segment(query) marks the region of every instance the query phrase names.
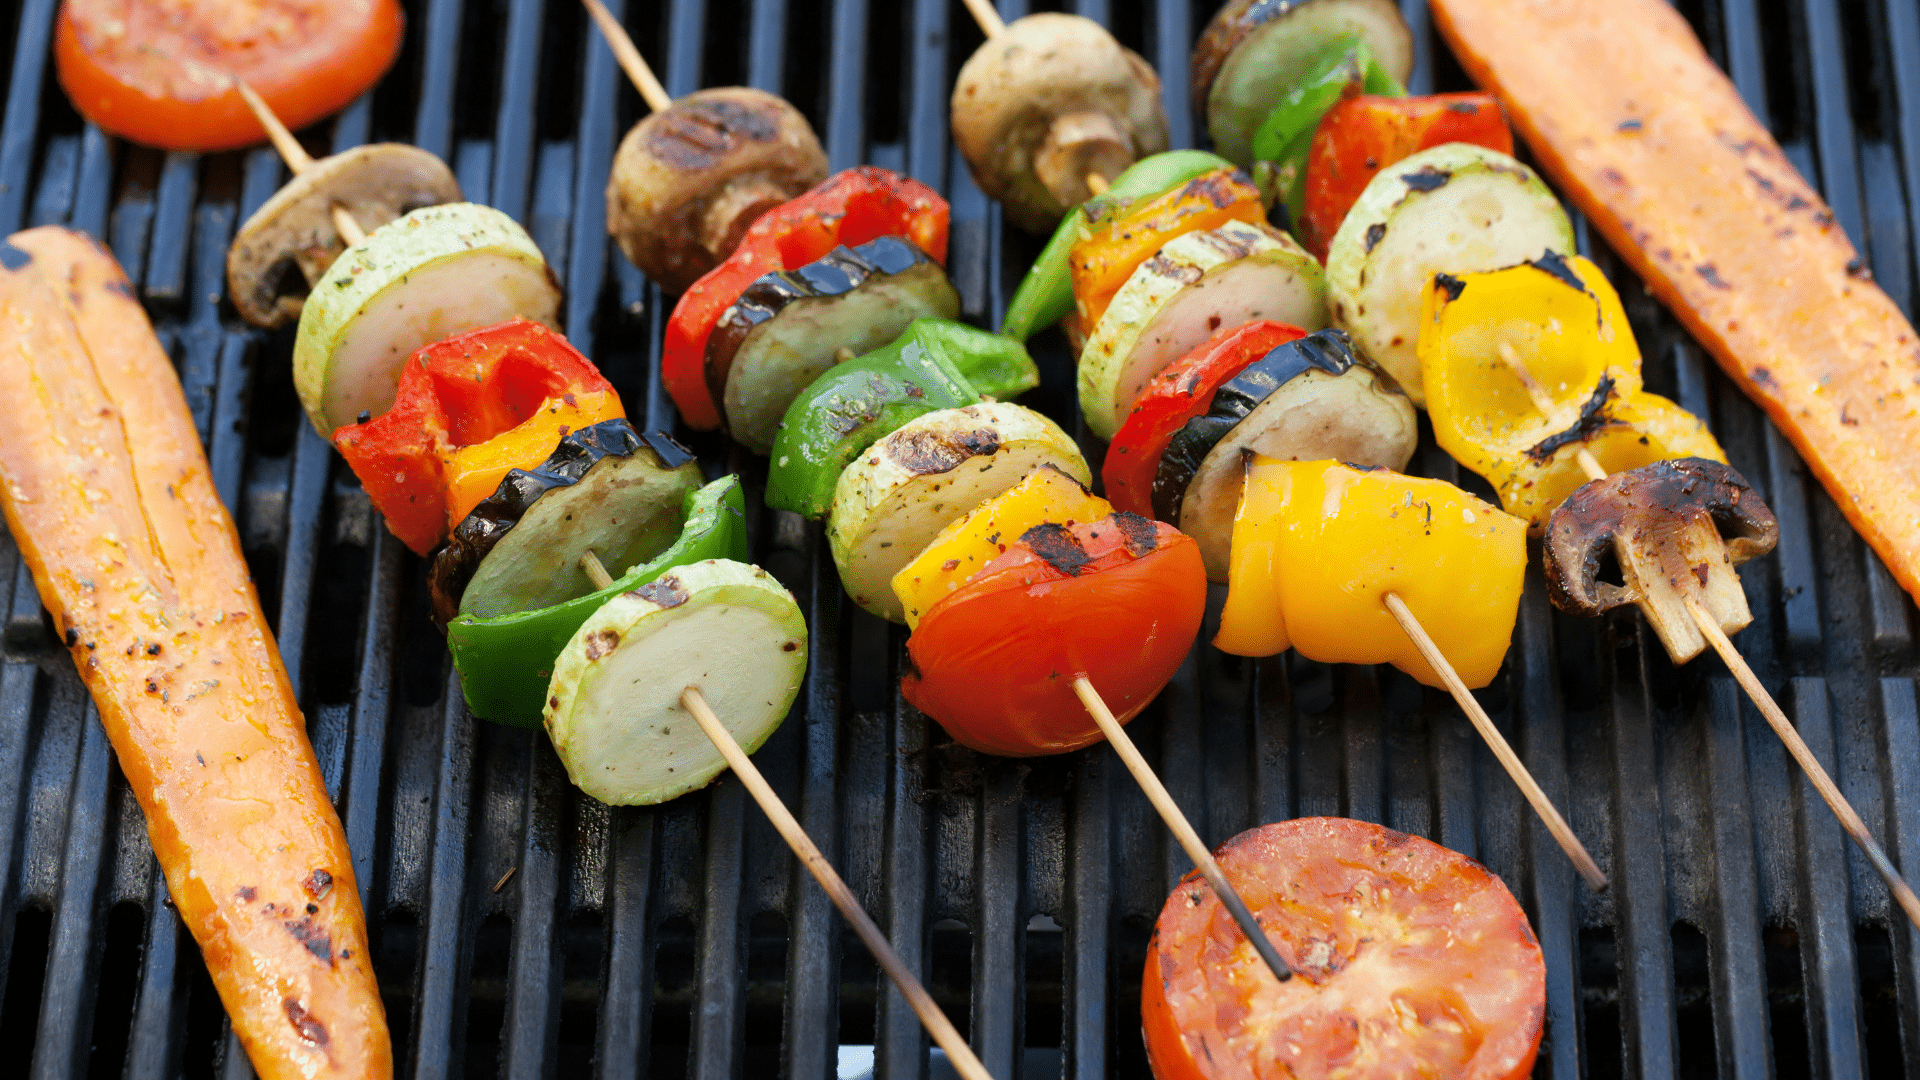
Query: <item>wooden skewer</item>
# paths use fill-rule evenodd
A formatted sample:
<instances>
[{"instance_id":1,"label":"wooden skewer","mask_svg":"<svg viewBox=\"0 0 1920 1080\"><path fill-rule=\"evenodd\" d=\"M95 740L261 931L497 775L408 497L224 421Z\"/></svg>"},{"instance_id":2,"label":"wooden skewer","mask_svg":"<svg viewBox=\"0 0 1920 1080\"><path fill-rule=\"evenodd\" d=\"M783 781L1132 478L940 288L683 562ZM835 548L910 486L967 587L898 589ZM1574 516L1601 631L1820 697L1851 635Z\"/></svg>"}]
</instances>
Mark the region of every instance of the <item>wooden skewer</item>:
<instances>
[{"instance_id":1,"label":"wooden skewer","mask_svg":"<svg viewBox=\"0 0 1920 1080\"><path fill-rule=\"evenodd\" d=\"M1692 595L1682 597L1698 628L1729 668L1852 839L1864 853L1906 915L1916 926L1920 926L1920 899L1907 884L1791 723L1715 620Z\"/></svg>"},{"instance_id":2,"label":"wooden skewer","mask_svg":"<svg viewBox=\"0 0 1920 1080\"><path fill-rule=\"evenodd\" d=\"M297 176L313 168L314 160L268 106L248 84L236 78L232 81L237 91L266 131L273 144L291 171ZM366 234L344 206L336 203L331 206L332 219L337 231L350 247L365 241Z\"/></svg>"},{"instance_id":3,"label":"wooden skewer","mask_svg":"<svg viewBox=\"0 0 1920 1080\"><path fill-rule=\"evenodd\" d=\"M581 0L607 40L618 62L652 111L661 112L669 108L673 100L655 76L623 26L599 0Z\"/></svg>"},{"instance_id":4,"label":"wooden skewer","mask_svg":"<svg viewBox=\"0 0 1920 1080\"><path fill-rule=\"evenodd\" d=\"M1430 666L1439 674L1454 698L1586 882L1596 891L1607 890L1609 882L1577 836L1543 791L1472 693L1405 603L1396 593L1388 592L1384 597L1386 606Z\"/></svg>"},{"instance_id":5,"label":"wooden skewer","mask_svg":"<svg viewBox=\"0 0 1920 1080\"><path fill-rule=\"evenodd\" d=\"M1716 620L1692 594L1681 598L1696 627L1718 654L1848 834L1865 855L1911 922L1920 927L1920 900L1871 835L1861 818L1838 788ZM1543 415L1553 416L1553 405L1510 344L1502 342L1499 347L1500 356L1518 376ZM1576 458L1590 480L1603 480L1610 474L1583 445Z\"/></svg>"},{"instance_id":6,"label":"wooden skewer","mask_svg":"<svg viewBox=\"0 0 1920 1080\"><path fill-rule=\"evenodd\" d=\"M1215 859L1085 674L1074 680L1074 690L1189 857L1197 867L1276 978L1285 983L1293 974L1238 893L1228 881Z\"/></svg>"},{"instance_id":7,"label":"wooden skewer","mask_svg":"<svg viewBox=\"0 0 1920 1080\"><path fill-rule=\"evenodd\" d=\"M961 1075L969 1080L993 1080L938 1006L860 906L853 894L712 710L697 687L688 686L680 699L802 862L865 943ZM597 589L607 589L614 581L592 550L582 553L578 563Z\"/></svg>"},{"instance_id":8,"label":"wooden skewer","mask_svg":"<svg viewBox=\"0 0 1920 1080\"><path fill-rule=\"evenodd\" d=\"M964 0L965 5L982 30L986 37L990 39L1004 32L1006 25L991 0Z\"/></svg>"},{"instance_id":9,"label":"wooden skewer","mask_svg":"<svg viewBox=\"0 0 1920 1080\"><path fill-rule=\"evenodd\" d=\"M789 845L882 966L957 1071L965 1080L992 1080L990 1074L913 973L906 966L842 880L706 702L698 689L689 685L683 692L680 703L691 713Z\"/></svg>"},{"instance_id":10,"label":"wooden skewer","mask_svg":"<svg viewBox=\"0 0 1920 1080\"><path fill-rule=\"evenodd\" d=\"M582 570L593 584L596 590L603 590L611 586L614 580L593 551L589 550L580 555L579 564Z\"/></svg>"}]
</instances>

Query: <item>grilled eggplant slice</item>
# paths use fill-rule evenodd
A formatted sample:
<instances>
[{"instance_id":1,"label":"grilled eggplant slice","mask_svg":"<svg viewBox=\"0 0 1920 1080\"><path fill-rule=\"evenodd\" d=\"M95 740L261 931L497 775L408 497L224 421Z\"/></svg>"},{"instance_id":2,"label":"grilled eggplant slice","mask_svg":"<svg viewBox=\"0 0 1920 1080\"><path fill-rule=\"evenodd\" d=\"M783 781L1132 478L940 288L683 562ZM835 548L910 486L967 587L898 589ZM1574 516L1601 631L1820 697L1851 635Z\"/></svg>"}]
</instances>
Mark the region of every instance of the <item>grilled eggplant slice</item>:
<instances>
[{"instance_id":1,"label":"grilled eggplant slice","mask_svg":"<svg viewBox=\"0 0 1920 1080\"><path fill-rule=\"evenodd\" d=\"M1217 153L1243 166L1251 164L1253 135L1272 110L1337 38L1358 34L1385 70L1404 85L1413 65L1413 37L1393 0L1228 0L1198 39L1192 55L1191 71L1194 108L1205 113Z\"/></svg>"},{"instance_id":2,"label":"grilled eggplant slice","mask_svg":"<svg viewBox=\"0 0 1920 1080\"><path fill-rule=\"evenodd\" d=\"M608 805L652 805L705 785L726 768L723 757L679 701L686 687L696 687L745 752L756 751L786 717L806 673L808 629L793 596L760 568L729 560L711 560L678 568L638 588L617 595L584 622L556 661L545 712L546 728L571 780L583 791Z\"/></svg>"},{"instance_id":3,"label":"grilled eggplant slice","mask_svg":"<svg viewBox=\"0 0 1920 1080\"><path fill-rule=\"evenodd\" d=\"M364 412L377 416L391 408L404 362L417 348L453 334L522 317L557 328L561 288L537 247L519 225L500 211L470 203L454 203L415 210L379 228L334 261L308 295L301 312L293 359L296 390L312 424L326 438Z\"/></svg>"},{"instance_id":4,"label":"grilled eggplant slice","mask_svg":"<svg viewBox=\"0 0 1920 1080\"><path fill-rule=\"evenodd\" d=\"M913 559L953 520L1016 484L1035 468L1050 464L1085 486L1091 482L1091 471L1071 438L1055 422L1029 409L1008 403L984 403L916 417L880 440L840 474L827 534L845 588L861 607L891 621L904 622L905 609L891 587L892 578Z\"/></svg>"},{"instance_id":5,"label":"grilled eggplant slice","mask_svg":"<svg viewBox=\"0 0 1920 1080\"><path fill-rule=\"evenodd\" d=\"M1267 318L1313 331L1326 325L1325 289L1320 264L1290 237L1267 226L1232 221L1217 229L1177 237L1130 275L1100 319L1081 354L1078 373L1080 402L1089 429L1103 439L1112 439L1136 399L1154 375L1221 329Z\"/></svg>"},{"instance_id":6,"label":"grilled eggplant slice","mask_svg":"<svg viewBox=\"0 0 1920 1080\"><path fill-rule=\"evenodd\" d=\"M1496 269L1538 259L1548 252L1572 256L1576 251L1571 223L1553 194L1529 168L1506 154L1470 144L1449 143L1411 156L1376 173L1339 228L1329 248L1326 270L1333 325L1349 331L1362 354L1395 378L1417 406L1425 407L1422 371L1416 351L1423 291L1436 273L1461 274Z\"/></svg>"},{"instance_id":7,"label":"grilled eggplant slice","mask_svg":"<svg viewBox=\"0 0 1920 1080\"><path fill-rule=\"evenodd\" d=\"M1280 460L1336 460L1360 466L1404 470L1417 444L1418 424L1412 404L1389 376L1355 355L1348 335L1338 330L1326 330L1280 346L1219 388L1207 413L1190 420L1172 438L1162 456L1152 489L1155 516L1173 523L1198 542L1210 581L1227 582L1233 524L1242 489L1244 456L1249 452Z\"/></svg>"},{"instance_id":8,"label":"grilled eggplant slice","mask_svg":"<svg viewBox=\"0 0 1920 1080\"><path fill-rule=\"evenodd\" d=\"M851 249L842 247L798 269L767 274L756 280L722 315L706 346L705 371L710 392L722 404L726 426L735 440L757 454L769 453L782 416L795 398L834 363L837 351L844 347L857 356L895 340L915 318L954 318L960 302L942 267L903 236L885 236Z\"/></svg>"},{"instance_id":9,"label":"grilled eggplant slice","mask_svg":"<svg viewBox=\"0 0 1920 1080\"><path fill-rule=\"evenodd\" d=\"M448 544L435 555L429 582L435 617L443 626L457 614L488 618L551 606L591 592L594 586L577 564L589 549L609 568L640 564L667 549L679 537L685 496L701 486L702 476L692 454L661 433L638 434L625 419L604 421L567 435L539 469L510 471L494 494L479 504L454 530Z\"/></svg>"}]
</instances>

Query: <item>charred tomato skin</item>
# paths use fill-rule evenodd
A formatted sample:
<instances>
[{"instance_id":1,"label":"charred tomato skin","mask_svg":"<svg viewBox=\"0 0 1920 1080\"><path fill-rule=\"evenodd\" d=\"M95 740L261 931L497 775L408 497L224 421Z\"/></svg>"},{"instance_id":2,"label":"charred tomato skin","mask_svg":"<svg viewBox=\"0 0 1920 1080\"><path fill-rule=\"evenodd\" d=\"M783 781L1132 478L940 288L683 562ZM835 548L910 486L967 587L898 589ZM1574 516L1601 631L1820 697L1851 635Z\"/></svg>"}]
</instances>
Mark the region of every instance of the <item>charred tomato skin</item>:
<instances>
[{"instance_id":1,"label":"charred tomato skin","mask_svg":"<svg viewBox=\"0 0 1920 1080\"><path fill-rule=\"evenodd\" d=\"M1545 1025L1544 960L1524 913L1500 879L1467 856L1375 824L1339 818L1302 818L1249 829L1216 849L1215 856L1295 974L1285 984L1275 983L1198 871L1181 880L1157 919L1142 977L1142 1030L1156 1080L1251 1080L1260 1075L1323 1075L1335 1069L1352 1080L1439 1074L1471 1080L1517 1080L1530 1074ZM1378 1011L1355 1013L1354 1004L1378 1004ZM1268 1049L1268 1059L1247 1060L1258 1049ZM1260 1035L1234 1037L1254 1025Z\"/></svg>"},{"instance_id":2,"label":"charred tomato skin","mask_svg":"<svg viewBox=\"0 0 1920 1080\"><path fill-rule=\"evenodd\" d=\"M929 608L907 644L912 668L900 681L904 696L966 747L1003 756L1031 756L1075 750L1101 740L1101 732L1072 689L1075 677L1085 673L1123 724L1150 704L1185 658L1197 634L1205 606L1207 583L1196 543L1170 526L1128 514L1069 527L1039 525L960 588Z\"/></svg>"}]
</instances>

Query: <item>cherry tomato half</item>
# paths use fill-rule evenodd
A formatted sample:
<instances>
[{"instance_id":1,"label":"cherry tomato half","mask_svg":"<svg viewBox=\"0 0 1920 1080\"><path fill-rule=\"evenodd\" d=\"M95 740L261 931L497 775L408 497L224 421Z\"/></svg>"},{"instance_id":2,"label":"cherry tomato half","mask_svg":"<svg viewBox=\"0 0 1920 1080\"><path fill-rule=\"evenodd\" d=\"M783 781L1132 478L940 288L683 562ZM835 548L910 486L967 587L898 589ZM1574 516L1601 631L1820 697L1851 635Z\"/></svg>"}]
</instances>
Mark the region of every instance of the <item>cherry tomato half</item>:
<instances>
[{"instance_id":1,"label":"cherry tomato half","mask_svg":"<svg viewBox=\"0 0 1920 1080\"><path fill-rule=\"evenodd\" d=\"M1221 331L1155 375L1132 405L1128 417L1111 441L1101 470L1105 494L1116 509L1152 517L1151 488L1162 456L1172 436L1193 418L1207 411L1218 388L1277 347L1305 336L1303 329L1268 319Z\"/></svg>"},{"instance_id":2,"label":"cherry tomato half","mask_svg":"<svg viewBox=\"0 0 1920 1080\"><path fill-rule=\"evenodd\" d=\"M1143 979L1142 1018L1149 1059L1157 1080L1235 1080L1287 1076L1337 1076L1351 1080L1441 1076L1463 1080L1512 1080L1529 1075L1542 1037L1545 1008L1543 957L1524 914L1503 882L1475 861L1433 843L1369 823L1339 818L1306 818L1262 826L1235 837L1215 852L1219 863L1295 975L1277 982L1198 871L1188 875L1170 896L1157 921Z\"/></svg>"},{"instance_id":3,"label":"cherry tomato half","mask_svg":"<svg viewBox=\"0 0 1920 1080\"><path fill-rule=\"evenodd\" d=\"M1310 148L1305 174L1305 200L1299 232L1303 246L1324 262L1334 234L1357 199L1377 172L1422 150L1453 142L1469 143L1512 154L1512 136L1503 112L1492 96L1484 93L1456 93L1408 98L1358 96L1334 106L1321 119Z\"/></svg>"},{"instance_id":4,"label":"cherry tomato half","mask_svg":"<svg viewBox=\"0 0 1920 1080\"><path fill-rule=\"evenodd\" d=\"M57 23L54 50L59 79L79 112L102 128L137 143L167 150L218 151L265 141L266 134L231 83L232 76L247 81L288 128L297 130L342 108L378 81L398 55L404 16L394 0L64 0Z\"/></svg>"},{"instance_id":5,"label":"cherry tomato half","mask_svg":"<svg viewBox=\"0 0 1920 1080\"><path fill-rule=\"evenodd\" d=\"M908 642L912 670L901 681L906 700L940 723L957 742L991 754L1029 756L1075 750L1100 740L1101 732L1072 689L1075 677L1085 674L1123 724L1156 697L1190 651L1204 612L1207 582L1196 542L1170 526L1130 514L1114 514L1093 523L1036 526L960 588L928 608Z\"/></svg>"}]
</instances>

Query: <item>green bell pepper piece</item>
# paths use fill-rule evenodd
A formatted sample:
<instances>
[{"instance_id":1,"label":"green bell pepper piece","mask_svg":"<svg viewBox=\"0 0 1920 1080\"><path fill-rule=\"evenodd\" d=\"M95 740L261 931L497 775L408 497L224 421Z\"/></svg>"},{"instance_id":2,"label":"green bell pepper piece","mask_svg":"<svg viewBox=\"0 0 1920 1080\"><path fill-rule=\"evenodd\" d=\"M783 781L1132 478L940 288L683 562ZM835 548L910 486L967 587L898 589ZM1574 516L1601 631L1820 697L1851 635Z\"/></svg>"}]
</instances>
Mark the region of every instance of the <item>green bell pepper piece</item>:
<instances>
[{"instance_id":1,"label":"green bell pepper piece","mask_svg":"<svg viewBox=\"0 0 1920 1080\"><path fill-rule=\"evenodd\" d=\"M1001 333L1021 343L1075 310L1068 261L1072 246L1092 233L1093 224L1105 212L1144 198L1151 198L1204 173L1223 168L1234 168L1233 163L1212 153L1195 150L1178 150L1152 155L1135 162L1114 179L1106 191L1067 213L1012 297L1002 322Z\"/></svg>"},{"instance_id":2,"label":"green bell pepper piece","mask_svg":"<svg viewBox=\"0 0 1920 1080\"><path fill-rule=\"evenodd\" d=\"M1278 200L1287 203L1289 226L1299 221L1304 209L1304 175L1314 135L1324 114L1349 94L1406 97L1406 90L1382 67L1358 35L1343 35L1330 43L1304 77L1270 112L1252 138L1254 160L1268 164L1259 171L1263 179L1269 174L1277 187Z\"/></svg>"},{"instance_id":3,"label":"green bell pepper piece","mask_svg":"<svg viewBox=\"0 0 1920 1080\"><path fill-rule=\"evenodd\" d=\"M830 368L805 389L788 408L771 449L766 499L769 506L823 519L830 511L838 478L847 465L878 440L920 414L979 402L985 396L1005 400L1039 384L1038 370L1020 342L947 319L914 320L902 336L886 346Z\"/></svg>"},{"instance_id":4,"label":"green bell pepper piece","mask_svg":"<svg viewBox=\"0 0 1920 1080\"><path fill-rule=\"evenodd\" d=\"M447 626L448 645L470 710L479 717L509 726L540 727L552 670L558 654L588 617L613 597L650 582L673 568L710 559L748 559L743 489L738 476L727 476L686 494L683 509L685 520L679 539L662 554L628 570L605 589L548 607L487 618L461 614Z\"/></svg>"}]
</instances>

